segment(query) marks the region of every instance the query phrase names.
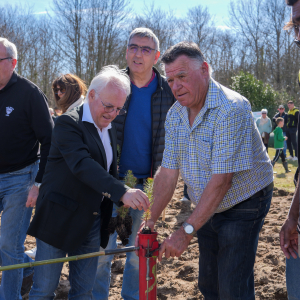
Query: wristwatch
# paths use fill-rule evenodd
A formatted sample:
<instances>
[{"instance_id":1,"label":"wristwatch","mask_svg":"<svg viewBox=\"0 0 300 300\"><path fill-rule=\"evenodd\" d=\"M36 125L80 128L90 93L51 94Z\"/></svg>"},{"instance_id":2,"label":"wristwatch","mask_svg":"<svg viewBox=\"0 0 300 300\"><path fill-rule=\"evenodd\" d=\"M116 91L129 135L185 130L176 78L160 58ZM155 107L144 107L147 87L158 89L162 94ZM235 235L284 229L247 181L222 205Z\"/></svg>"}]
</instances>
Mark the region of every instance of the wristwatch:
<instances>
[{"instance_id":1,"label":"wristwatch","mask_svg":"<svg viewBox=\"0 0 300 300\"><path fill-rule=\"evenodd\" d=\"M34 182L34 186L36 186L37 188L41 188L40 187L42 183L40 183Z\"/></svg>"},{"instance_id":2,"label":"wristwatch","mask_svg":"<svg viewBox=\"0 0 300 300\"><path fill-rule=\"evenodd\" d=\"M184 222L182 226L183 226L184 231L188 234L194 236L194 235L196 232L193 226L190 224L186 222Z\"/></svg>"}]
</instances>

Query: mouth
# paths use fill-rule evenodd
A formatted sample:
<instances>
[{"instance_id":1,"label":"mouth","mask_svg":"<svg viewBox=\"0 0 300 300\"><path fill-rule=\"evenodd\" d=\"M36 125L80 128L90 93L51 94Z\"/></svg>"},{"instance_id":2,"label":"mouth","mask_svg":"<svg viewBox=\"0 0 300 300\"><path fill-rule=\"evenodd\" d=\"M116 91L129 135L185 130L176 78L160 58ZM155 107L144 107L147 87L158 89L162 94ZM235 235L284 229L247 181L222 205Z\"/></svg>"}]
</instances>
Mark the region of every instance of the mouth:
<instances>
[{"instance_id":1,"label":"mouth","mask_svg":"<svg viewBox=\"0 0 300 300\"><path fill-rule=\"evenodd\" d=\"M142 63L135 61L132 62L136 65L142 65Z\"/></svg>"},{"instance_id":2,"label":"mouth","mask_svg":"<svg viewBox=\"0 0 300 300\"><path fill-rule=\"evenodd\" d=\"M188 93L184 93L182 94L177 94L177 100L179 97L179 99L187 94Z\"/></svg>"},{"instance_id":3,"label":"mouth","mask_svg":"<svg viewBox=\"0 0 300 300\"><path fill-rule=\"evenodd\" d=\"M103 118L107 121L111 121L112 118L107 116L103 115Z\"/></svg>"}]
</instances>

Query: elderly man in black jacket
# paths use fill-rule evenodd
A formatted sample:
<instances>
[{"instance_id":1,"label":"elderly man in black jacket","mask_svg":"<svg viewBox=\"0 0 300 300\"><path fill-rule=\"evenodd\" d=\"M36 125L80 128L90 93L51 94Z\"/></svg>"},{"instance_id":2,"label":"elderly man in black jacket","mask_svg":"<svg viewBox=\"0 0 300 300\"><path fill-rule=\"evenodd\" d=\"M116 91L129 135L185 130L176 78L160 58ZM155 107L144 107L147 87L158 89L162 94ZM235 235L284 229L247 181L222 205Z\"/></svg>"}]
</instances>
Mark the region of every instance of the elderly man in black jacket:
<instances>
[{"instance_id":1,"label":"elderly man in black jacket","mask_svg":"<svg viewBox=\"0 0 300 300\"><path fill-rule=\"evenodd\" d=\"M119 170L120 179L125 176L130 169L138 180L137 188L143 189L143 184L147 177L153 177L162 160L164 148L164 138L165 134L164 125L167 112L176 100L173 95L164 77L153 67L157 62L160 56L159 45L159 41L155 34L148 28L135 28L129 36L126 57L128 67L125 72L129 75L131 82L131 92L125 104L125 109L129 112L125 115L118 116L114 121L117 129L117 140L121 150ZM132 278L138 278L139 267L138 257L133 253L128 253L125 265L122 290L121 295L124 300L134 300L139 299L139 286L137 280L132 280ZM107 300L109 293L111 263L113 256L99 258L97 276L93 292L93 296L95 300ZM128 246L133 245L138 230L141 223L142 212L134 210L129 210L133 220L132 233L130 237ZM115 248L116 244L117 234L116 233L110 237L108 248Z\"/></svg>"},{"instance_id":2,"label":"elderly man in black jacket","mask_svg":"<svg viewBox=\"0 0 300 300\"><path fill-rule=\"evenodd\" d=\"M102 247L106 247L108 239L107 226L111 215L113 202L118 206L125 205L134 209L147 209L149 201L146 195L138 189L130 189L117 179L117 148L115 127L110 122L119 114L125 112L123 108L126 98L130 92L130 82L128 76L114 66L104 67L93 80L87 94L88 101L58 118L53 133L51 147L44 177L37 203L35 215L27 233L37 238L37 249L36 260L50 259L87 253L99 251L100 243ZM96 273L98 258L91 258L70 263L70 272L69 279L71 287L69 294L69 299L91 299L91 293ZM54 297L54 293L59 281L62 263L36 267L33 287L30 293L30 299L49 299Z\"/></svg>"}]
</instances>

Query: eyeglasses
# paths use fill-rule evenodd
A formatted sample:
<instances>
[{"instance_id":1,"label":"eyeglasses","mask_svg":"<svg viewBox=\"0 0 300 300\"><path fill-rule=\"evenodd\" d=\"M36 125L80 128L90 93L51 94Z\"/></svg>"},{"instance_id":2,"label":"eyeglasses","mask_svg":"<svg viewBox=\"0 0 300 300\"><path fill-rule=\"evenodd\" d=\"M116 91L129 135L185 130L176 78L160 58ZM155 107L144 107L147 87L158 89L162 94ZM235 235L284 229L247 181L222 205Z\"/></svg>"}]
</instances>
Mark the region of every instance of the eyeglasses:
<instances>
[{"instance_id":1,"label":"eyeglasses","mask_svg":"<svg viewBox=\"0 0 300 300\"><path fill-rule=\"evenodd\" d=\"M100 98L100 100L104 108L104 111L108 113L114 112L115 109L118 115L124 115L126 112L127 111L123 108L116 108L113 106L109 105L105 105L102 101Z\"/></svg>"},{"instance_id":2,"label":"eyeglasses","mask_svg":"<svg viewBox=\"0 0 300 300\"><path fill-rule=\"evenodd\" d=\"M58 88L60 89L56 88L53 88L54 93L57 95L60 90L61 95L62 94L63 94L67 91L63 88Z\"/></svg>"},{"instance_id":3,"label":"eyeglasses","mask_svg":"<svg viewBox=\"0 0 300 300\"><path fill-rule=\"evenodd\" d=\"M139 48L141 49L141 51L142 55L149 56L152 52L153 51L158 51L155 49L151 48L147 46L140 46L133 44L129 44L128 47L128 51L131 53L135 54L137 53Z\"/></svg>"},{"instance_id":4,"label":"eyeglasses","mask_svg":"<svg viewBox=\"0 0 300 300\"><path fill-rule=\"evenodd\" d=\"M283 110L285 108L280 108L278 109Z\"/></svg>"},{"instance_id":5,"label":"eyeglasses","mask_svg":"<svg viewBox=\"0 0 300 300\"><path fill-rule=\"evenodd\" d=\"M0 61L2 61L8 59L12 59L12 57L8 57L0 59Z\"/></svg>"}]
</instances>

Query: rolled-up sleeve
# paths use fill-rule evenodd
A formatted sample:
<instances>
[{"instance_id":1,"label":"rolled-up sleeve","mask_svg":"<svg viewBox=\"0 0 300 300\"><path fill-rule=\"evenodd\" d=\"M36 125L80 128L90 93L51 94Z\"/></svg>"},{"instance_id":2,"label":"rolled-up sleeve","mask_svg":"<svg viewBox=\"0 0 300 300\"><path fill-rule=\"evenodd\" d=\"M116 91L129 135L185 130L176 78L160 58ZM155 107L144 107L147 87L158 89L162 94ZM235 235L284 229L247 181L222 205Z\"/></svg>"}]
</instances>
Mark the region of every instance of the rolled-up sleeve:
<instances>
[{"instance_id":1,"label":"rolled-up sleeve","mask_svg":"<svg viewBox=\"0 0 300 300\"><path fill-rule=\"evenodd\" d=\"M218 174L232 173L250 169L253 167L252 148L253 133L256 130L249 103L240 103L242 102L233 104L231 111L221 117L216 128L213 139L212 156L212 174Z\"/></svg>"}]
</instances>

